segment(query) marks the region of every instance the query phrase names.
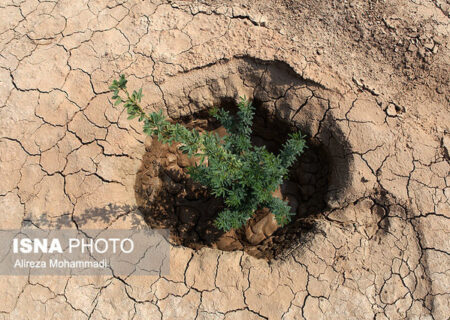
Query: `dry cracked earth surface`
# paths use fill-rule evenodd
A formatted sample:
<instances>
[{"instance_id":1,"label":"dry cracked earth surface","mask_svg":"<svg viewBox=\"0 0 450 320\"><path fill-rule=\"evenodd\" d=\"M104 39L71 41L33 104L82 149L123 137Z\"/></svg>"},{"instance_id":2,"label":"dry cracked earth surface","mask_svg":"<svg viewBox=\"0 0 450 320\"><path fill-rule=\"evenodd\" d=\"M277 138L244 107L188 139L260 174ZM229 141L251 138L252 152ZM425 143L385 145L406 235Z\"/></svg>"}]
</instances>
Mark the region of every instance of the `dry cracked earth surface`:
<instances>
[{"instance_id":1,"label":"dry cracked earth surface","mask_svg":"<svg viewBox=\"0 0 450 320\"><path fill-rule=\"evenodd\" d=\"M205 247L196 251L178 244L171 247L171 273L155 277L85 276L0 276L0 319L398 319L448 319L450 314L450 177L449 46L449 3L444 0L328 1L322 0L220 1L75 1L1 0L0 7L0 228L17 229L31 226L43 228L132 228L147 225L136 201L136 175L144 160L146 140L137 121L127 121L125 111L111 104L109 83L121 73L127 74L130 88L143 87L145 110L152 111L161 108L173 119L184 118L244 95L256 100L269 117L296 125L326 152L329 171L323 201L327 205L308 219L314 228L301 234L283 254L269 260L259 259L240 250L226 251Z\"/></svg>"}]
</instances>

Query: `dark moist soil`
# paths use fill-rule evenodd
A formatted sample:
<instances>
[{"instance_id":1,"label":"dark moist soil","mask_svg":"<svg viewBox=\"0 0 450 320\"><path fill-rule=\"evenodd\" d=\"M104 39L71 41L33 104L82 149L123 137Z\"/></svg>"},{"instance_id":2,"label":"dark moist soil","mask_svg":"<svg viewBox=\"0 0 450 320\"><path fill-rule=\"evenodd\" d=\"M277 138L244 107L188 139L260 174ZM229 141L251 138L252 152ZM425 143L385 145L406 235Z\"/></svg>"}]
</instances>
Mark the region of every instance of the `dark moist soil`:
<instances>
[{"instance_id":1,"label":"dark moist soil","mask_svg":"<svg viewBox=\"0 0 450 320\"><path fill-rule=\"evenodd\" d=\"M296 214L288 225L280 229L257 245L250 244L246 239L244 228L225 233L217 229L213 223L217 215L223 208L222 201L210 195L206 188L192 181L186 173L187 167L194 164L194 159L190 159L179 151L175 145L170 146L161 144L155 139L148 137L146 143L146 150L141 167L138 172L136 182L136 196L140 210L144 213L147 223L153 228L166 228L170 230L172 243L196 249L206 246L228 251L235 250L243 250L255 257L269 259L279 257L299 245L306 234L313 229L314 224L311 216L322 212L326 207L324 197L328 187L329 162L324 148L311 139L307 141L308 148L290 170L289 177L281 187L281 193ZM297 131L290 124L273 118L257 108L254 121L252 138L255 145L265 145L269 151L277 153L287 139L290 132ZM220 135L222 131L219 123L205 114L198 114L193 118L186 118L179 121L189 128L195 128L201 131L217 130ZM265 211L260 209L250 223L255 222L263 217Z\"/></svg>"}]
</instances>

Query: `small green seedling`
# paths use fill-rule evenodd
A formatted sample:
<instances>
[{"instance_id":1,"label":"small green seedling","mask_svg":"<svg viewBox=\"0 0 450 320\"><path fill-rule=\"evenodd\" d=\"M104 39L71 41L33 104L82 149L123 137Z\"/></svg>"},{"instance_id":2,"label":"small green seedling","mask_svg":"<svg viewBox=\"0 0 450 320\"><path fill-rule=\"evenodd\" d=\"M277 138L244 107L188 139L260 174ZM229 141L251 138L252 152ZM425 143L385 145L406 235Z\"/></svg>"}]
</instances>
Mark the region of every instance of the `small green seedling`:
<instances>
[{"instance_id":1,"label":"small green seedling","mask_svg":"<svg viewBox=\"0 0 450 320\"><path fill-rule=\"evenodd\" d=\"M169 122L161 111L146 114L140 105L142 97L142 89L135 91L130 95L127 89L125 76L121 75L118 80L114 80L110 88L113 92L114 105L124 104L130 119L138 118L143 124L143 132L150 136L156 136L160 142L170 144L174 142L179 143L179 149L190 157L196 157L200 159L199 164L188 168L188 172L193 180L208 187L213 195L223 198L226 208L218 214L214 224L220 229L226 231L239 228L245 224L253 215L258 208L267 207L274 214L278 224L282 226L290 221L292 214L287 202L272 195L287 176L289 168L295 160L305 150L305 139L299 132L291 134L278 155L268 152L264 146L260 147L252 145L250 136L254 113L254 108L249 100L242 97L238 105L238 110L235 116L222 109L213 108L209 113L221 122L228 134L221 138L217 133L208 132L200 134L196 129L190 130L180 124Z\"/></svg>"}]
</instances>

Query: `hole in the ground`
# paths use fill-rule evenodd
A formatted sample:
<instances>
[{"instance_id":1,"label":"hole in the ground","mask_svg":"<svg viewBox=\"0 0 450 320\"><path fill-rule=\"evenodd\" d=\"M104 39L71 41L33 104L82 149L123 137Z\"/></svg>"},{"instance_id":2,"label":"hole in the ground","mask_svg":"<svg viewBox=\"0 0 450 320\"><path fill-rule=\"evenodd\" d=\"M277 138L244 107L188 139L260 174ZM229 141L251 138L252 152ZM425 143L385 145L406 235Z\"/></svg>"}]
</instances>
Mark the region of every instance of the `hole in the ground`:
<instances>
[{"instance_id":1,"label":"hole in the ground","mask_svg":"<svg viewBox=\"0 0 450 320\"><path fill-rule=\"evenodd\" d=\"M291 167L289 177L282 186L281 192L296 214L291 223L277 231L257 244L252 244L245 233L245 229L225 233L214 227L213 222L218 212L223 208L222 201L209 195L207 189L195 183L186 177L186 167L194 163L173 146L162 145L157 140L148 137L146 143L146 152L136 180L136 195L140 209L145 215L148 224L154 228L170 228L172 241L177 244L196 249L207 246L225 250L243 250L256 257L271 259L284 253L301 240L302 236L313 228L312 216L326 210L326 194L328 190L330 163L326 148L314 139L307 139L308 147L295 164ZM265 145L269 151L277 153L287 138L289 133L298 130L293 124L276 118L258 101L254 100L256 112L253 124L253 142L257 145ZM220 127L219 123L208 115L207 110L178 120L188 127L206 131L215 130ZM224 99L219 106L234 111L236 107L234 100ZM256 222L263 216L263 212L256 216Z\"/></svg>"}]
</instances>

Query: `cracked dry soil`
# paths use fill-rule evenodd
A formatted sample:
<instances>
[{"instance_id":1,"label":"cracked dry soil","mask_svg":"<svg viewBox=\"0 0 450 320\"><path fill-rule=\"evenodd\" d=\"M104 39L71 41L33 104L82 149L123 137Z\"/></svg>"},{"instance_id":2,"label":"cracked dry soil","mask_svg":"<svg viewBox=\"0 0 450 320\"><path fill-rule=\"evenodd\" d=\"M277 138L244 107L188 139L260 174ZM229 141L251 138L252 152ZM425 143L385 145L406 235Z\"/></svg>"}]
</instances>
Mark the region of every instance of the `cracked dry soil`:
<instances>
[{"instance_id":1,"label":"cracked dry soil","mask_svg":"<svg viewBox=\"0 0 450 320\"><path fill-rule=\"evenodd\" d=\"M308 138L308 147L303 154L290 169L289 177L281 187L280 191L284 200L288 201L292 211L295 215L293 221L286 227L273 230L271 221L265 218L267 210L257 212L255 219L251 219L248 226L225 233L217 229L213 223L219 212L224 209L222 201L210 195L206 188L193 182L187 174L187 167L194 165L196 159L190 159L179 150L176 145L163 145L155 138L147 137L145 145L146 152L143 158L142 165L137 174L136 185L136 196L139 207L151 227L170 229L174 244L183 245L197 250L206 246L226 251L241 250L256 257L269 259L280 257L300 245L308 233L312 231L314 224L312 219L308 218L324 211L326 207L326 195L328 190L329 160L330 156L316 139ZM252 132L252 140L255 145L264 146L271 152L277 154L281 146L288 138L289 133L299 131L298 127L287 119L283 120L276 117L259 98L257 94L252 98L256 109ZM201 131L212 131L225 135L225 130L218 121L204 112L185 117L180 121L183 125ZM236 104L226 99L216 104L234 114L237 109ZM252 232L261 229L274 232L264 236L263 232ZM296 81L285 74L286 82L291 83ZM284 73L277 66L276 73ZM257 230L256 223L260 225Z\"/></svg>"},{"instance_id":2,"label":"cracked dry soil","mask_svg":"<svg viewBox=\"0 0 450 320\"><path fill-rule=\"evenodd\" d=\"M197 251L181 241L171 246L171 272L166 276L135 277L104 276L100 277L0 276L0 319L413 319L448 319L450 312L450 222L450 169L449 50L448 46L449 4L443 0L329 1L292 1L288 0L254 1L96 1L92 0L70 1L3 0L0 4L0 229L19 229L25 225L73 228L135 228L149 222L138 208L141 173L149 156L139 123L126 121L126 114L110 102L109 82L123 72L129 79L129 87L143 88L146 111L163 108L173 120L192 119L213 105L235 100L240 94L257 99L264 120L292 124L304 131L327 157L319 157L328 168L320 198L323 204L308 217L314 231L296 233L279 252L264 255L272 259L261 259L248 250L223 251L205 246ZM273 136L260 138L269 140L280 133L273 127Z\"/></svg>"}]
</instances>

